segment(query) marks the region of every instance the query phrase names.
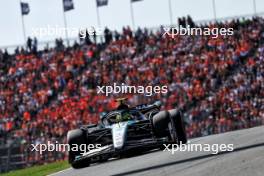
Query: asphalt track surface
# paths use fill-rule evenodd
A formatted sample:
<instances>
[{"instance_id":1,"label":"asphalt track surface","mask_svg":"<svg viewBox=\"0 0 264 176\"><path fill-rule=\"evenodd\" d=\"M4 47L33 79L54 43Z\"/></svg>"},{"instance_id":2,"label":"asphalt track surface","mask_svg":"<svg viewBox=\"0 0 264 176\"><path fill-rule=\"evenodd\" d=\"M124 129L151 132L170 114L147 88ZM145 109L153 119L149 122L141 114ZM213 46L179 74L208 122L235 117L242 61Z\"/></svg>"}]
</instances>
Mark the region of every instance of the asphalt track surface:
<instances>
[{"instance_id":1,"label":"asphalt track surface","mask_svg":"<svg viewBox=\"0 0 264 176\"><path fill-rule=\"evenodd\" d=\"M171 152L158 150L154 151L138 156L122 159L111 160L107 162L98 164L94 164L89 167L81 169L76 169L70 168L51 175L54 176L111 176L127 175L158 176L178 176L176 175L185 176L264 176L264 126L241 130L215 135L192 139L189 143L214 144L234 144L234 151L230 152L221 152L215 155L214 155L209 152L182 152L178 151L173 154Z\"/></svg>"}]
</instances>

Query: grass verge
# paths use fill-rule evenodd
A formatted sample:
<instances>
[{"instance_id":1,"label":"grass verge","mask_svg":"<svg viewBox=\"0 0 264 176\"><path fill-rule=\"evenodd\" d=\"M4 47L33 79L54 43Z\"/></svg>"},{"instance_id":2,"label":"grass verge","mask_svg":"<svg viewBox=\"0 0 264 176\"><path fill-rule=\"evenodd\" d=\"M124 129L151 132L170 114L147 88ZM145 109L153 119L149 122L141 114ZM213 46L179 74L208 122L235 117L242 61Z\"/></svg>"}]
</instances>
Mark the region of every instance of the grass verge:
<instances>
[{"instance_id":1,"label":"grass verge","mask_svg":"<svg viewBox=\"0 0 264 176\"><path fill-rule=\"evenodd\" d=\"M49 164L47 164L39 166L34 166L32 167L9 172L4 174L0 174L2 176L43 176L57 172L65 169L70 167L70 166L67 161L60 161L62 162L57 162Z\"/></svg>"}]
</instances>

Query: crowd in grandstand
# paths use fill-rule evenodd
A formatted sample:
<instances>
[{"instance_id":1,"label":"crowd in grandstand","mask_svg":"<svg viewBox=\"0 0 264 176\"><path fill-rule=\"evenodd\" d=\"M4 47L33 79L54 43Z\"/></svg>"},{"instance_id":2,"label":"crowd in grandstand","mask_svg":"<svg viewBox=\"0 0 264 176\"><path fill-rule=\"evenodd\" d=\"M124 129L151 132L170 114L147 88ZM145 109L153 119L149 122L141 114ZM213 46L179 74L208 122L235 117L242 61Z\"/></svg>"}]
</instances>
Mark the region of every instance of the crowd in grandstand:
<instances>
[{"instance_id":1,"label":"crowd in grandstand","mask_svg":"<svg viewBox=\"0 0 264 176\"><path fill-rule=\"evenodd\" d=\"M65 137L68 130L78 127L82 124L97 123L100 113L116 108L115 98L122 95L112 95L108 97L102 94L97 94L96 86L126 83L130 85L141 85L145 86L152 85L166 85L170 88L168 94L160 94L150 97L137 94L124 95L129 97L129 102L131 106L141 103L146 103L156 100L161 100L163 109L170 109L183 106L187 133L189 137L194 137L224 132L264 124L264 18L254 18L250 20L237 20L212 24L204 24L200 26L234 28L235 33L231 36L219 36L215 38L208 36L178 36L174 38L163 36L162 29L154 32L144 29L138 29L134 34L129 27L124 28L122 32L112 32L107 29L105 33L105 43L101 44L89 38L71 47L66 47L61 40L57 40L57 47L36 51L38 41L34 40L33 45L24 50L17 50L13 56L4 51L0 51L0 143L12 139L18 138L28 144L45 143L49 140L53 141L66 142ZM31 161L40 161L39 155L29 156ZM178 93L177 86L181 86L185 93ZM45 154L42 160L53 159Z\"/></svg>"}]
</instances>

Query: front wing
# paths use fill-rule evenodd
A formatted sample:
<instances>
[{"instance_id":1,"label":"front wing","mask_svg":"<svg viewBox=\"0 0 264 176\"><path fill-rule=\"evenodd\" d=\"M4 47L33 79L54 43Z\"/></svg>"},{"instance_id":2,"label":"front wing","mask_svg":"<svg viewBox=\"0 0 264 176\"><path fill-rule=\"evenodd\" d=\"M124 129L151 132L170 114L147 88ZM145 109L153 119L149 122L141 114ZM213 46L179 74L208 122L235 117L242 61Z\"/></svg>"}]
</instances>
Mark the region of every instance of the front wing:
<instances>
[{"instance_id":1,"label":"front wing","mask_svg":"<svg viewBox=\"0 0 264 176\"><path fill-rule=\"evenodd\" d=\"M130 141L126 141L126 143L122 149L115 149L113 144L101 147L102 148L95 149L83 154L84 155L78 156L76 157L74 162L79 162L87 160L92 163L97 162L103 159L107 159L117 157L121 154L124 153L128 152L129 150L143 148L153 148L161 146L167 142L168 142L168 138L164 137L165 138L150 139L146 139Z\"/></svg>"}]
</instances>

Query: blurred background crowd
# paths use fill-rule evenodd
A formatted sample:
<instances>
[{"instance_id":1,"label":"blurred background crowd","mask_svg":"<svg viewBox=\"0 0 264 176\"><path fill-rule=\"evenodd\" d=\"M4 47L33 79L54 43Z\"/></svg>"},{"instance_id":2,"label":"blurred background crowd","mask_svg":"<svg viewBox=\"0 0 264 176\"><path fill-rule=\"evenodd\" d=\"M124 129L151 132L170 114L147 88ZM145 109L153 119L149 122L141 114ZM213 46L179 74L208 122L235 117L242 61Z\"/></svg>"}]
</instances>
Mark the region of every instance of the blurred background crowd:
<instances>
[{"instance_id":1,"label":"blurred background crowd","mask_svg":"<svg viewBox=\"0 0 264 176\"><path fill-rule=\"evenodd\" d=\"M56 42L56 47L38 50L37 39L28 39L27 48L17 48L14 54L10 54L6 51L0 51L0 143L4 144L16 140L24 144L30 144L47 143L47 141L57 141L61 143L66 143L66 135L68 130L79 127L83 124L97 123L100 113L117 108L114 99L121 96L129 96L129 104L133 106L143 103L149 103L159 99L163 104L162 109L171 109L184 106L183 112L188 136L190 138L256 126L264 123L264 19L259 17L251 19L234 20L230 21L197 25L188 17L192 26L206 27L234 28L234 36L219 36L215 39L210 36L177 36L173 38L167 35L163 36L163 28L153 31L146 29L138 29L134 32L128 27L123 28L122 32L112 31L106 28L102 43L92 36L88 36L70 47L66 46L64 41L59 38ZM117 95L106 96L97 93L97 86L111 85L115 82L120 84L149 86L166 85L169 90L167 94L159 94L149 97L139 94ZM49 153L41 155L26 150L28 163L32 164L64 159L65 155L61 153ZM184 93L177 90L177 86L182 86Z\"/></svg>"}]
</instances>

